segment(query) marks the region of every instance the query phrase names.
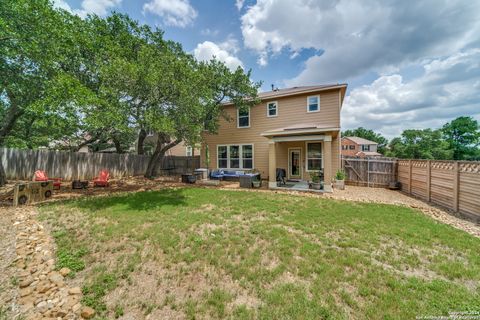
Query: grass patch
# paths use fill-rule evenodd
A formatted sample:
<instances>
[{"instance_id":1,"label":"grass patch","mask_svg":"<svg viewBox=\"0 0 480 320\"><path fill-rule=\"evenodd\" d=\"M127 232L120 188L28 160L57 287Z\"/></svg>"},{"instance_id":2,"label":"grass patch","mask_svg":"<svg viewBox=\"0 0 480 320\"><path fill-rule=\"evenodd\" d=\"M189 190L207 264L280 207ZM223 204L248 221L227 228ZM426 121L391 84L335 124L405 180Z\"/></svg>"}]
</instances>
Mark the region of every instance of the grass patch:
<instances>
[{"instance_id":1,"label":"grass patch","mask_svg":"<svg viewBox=\"0 0 480 320\"><path fill-rule=\"evenodd\" d=\"M152 318L195 318L276 319L280 318L323 319L363 318L376 319L397 319L446 315L451 311L480 311L480 240L449 226L439 223L412 209L390 205L359 203L278 194L184 188L84 199L42 206L42 217L52 226L58 247L59 263L78 271L84 269L84 303L96 309L102 317L121 317L120 312L140 319L148 315Z\"/></svg>"}]
</instances>

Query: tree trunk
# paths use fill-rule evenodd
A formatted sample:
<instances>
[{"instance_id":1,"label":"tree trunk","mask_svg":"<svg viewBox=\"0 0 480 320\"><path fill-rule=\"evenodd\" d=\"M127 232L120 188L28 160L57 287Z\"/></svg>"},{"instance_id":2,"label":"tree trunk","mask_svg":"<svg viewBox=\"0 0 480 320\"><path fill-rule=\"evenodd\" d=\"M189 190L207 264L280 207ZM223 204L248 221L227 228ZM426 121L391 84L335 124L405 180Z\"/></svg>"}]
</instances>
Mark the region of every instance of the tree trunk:
<instances>
[{"instance_id":1,"label":"tree trunk","mask_svg":"<svg viewBox=\"0 0 480 320\"><path fill-rule=\"evenodd\" d=\"M158 167L165 155L166 151L179 144L182 140L176 140L167 142L167 137L163 134L159 133L156 147L150 159L144 176L150 179L157 175Z\"/></svg>"},{"instance_id":2,"label":"tree trunk","mask_svg":"<svg viewBox=\"0 0 480 320\"><path fill-rule=\"evenodd\" d=\"M4 186L7 182L6 174L3 166L3 164L0 160L0 186Z\"/></svg>"},{"instance_id":3,"label":"tree trunk","mask_svg":"<svg viewBox=\"0 0 480 320\"><path fill-rule=\"evenodd\" d=\"M116 152L119 154L124 153L124 151L121 145L121 142L119 141L115 135L113 135L112 138L112 140L116 149Z\"/></svg>"},{"instance_id":4,"label":"tree trunk","mask_svg":"<svg viewBox=\"0 0 480 320\"><path fill-rule=\"evenodd\" d=\"M147 136L147 134L146 130L142 128L139 133L138 137L137 146L137 154L139 155L143 155L145 154L144 145L145 140Z\"/></svg>"}]
</instances>

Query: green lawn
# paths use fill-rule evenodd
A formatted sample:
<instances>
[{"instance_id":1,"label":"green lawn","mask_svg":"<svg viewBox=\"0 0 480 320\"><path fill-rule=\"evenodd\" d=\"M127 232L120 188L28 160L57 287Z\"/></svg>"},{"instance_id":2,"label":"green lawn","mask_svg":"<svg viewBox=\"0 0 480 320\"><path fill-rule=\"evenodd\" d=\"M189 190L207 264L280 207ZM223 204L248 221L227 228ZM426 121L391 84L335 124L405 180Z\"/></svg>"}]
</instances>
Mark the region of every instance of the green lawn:
<instances>
[{"instance_id":1,"label":"green lawn","mask_svg":"<svg viewBox=\"0 0 480 320\"><path fill-rule=\"evenodd\" d=\"M196 188L181 188L84 199L41 206L42 217L53 229L57 245L58 267L67 266L76 271L73 277L83 282L84 303L94 307L101 316L109 319L129 314L138 319L148 315L153 319L159 318L306 319L343 319L347 318L398 319L445 315L450 311L480 311L480 240L449 226L441 224L412 209L390 205L370 204L261 192L246 192Z\"/></svg>"}]
</instances>

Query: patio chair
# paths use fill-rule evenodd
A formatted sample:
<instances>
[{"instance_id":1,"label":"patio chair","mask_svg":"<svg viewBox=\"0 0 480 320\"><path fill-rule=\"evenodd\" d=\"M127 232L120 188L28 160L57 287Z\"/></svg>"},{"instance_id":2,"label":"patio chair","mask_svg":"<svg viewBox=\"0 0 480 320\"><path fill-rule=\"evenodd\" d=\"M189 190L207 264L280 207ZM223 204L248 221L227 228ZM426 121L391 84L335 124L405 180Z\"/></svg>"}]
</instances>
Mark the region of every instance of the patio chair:
<instances>
[{"instance_id":1,"label":"patio chair","mask_svg":"<svg viewBox=\"0 0 480 320\"><path fill-rule=\"evenodd\" d=\"M280 183L281 184L286 185L286 170L281 168L276 168L276 181L279 181Z\"/></svg>"},{"instance_id":2,"label":"patio chair","mask_svg":"<svg viewBox=\"0 0 480 320\"><path fill-rule=\"evenodd\" d=\"M44 182L51 180L53 180L53 185L54 189L60 189L61 185L61 178L49 178L45 171L41 170L37 170L36 172L35 170L33 181Z\"/></svg>"},{"instance_id":3,"label":"patio chair","mask_svg":"<svg viewBox=\"0 0 480 320\"><path fill-rule=\"evenodd\" d=\"M105 169L104 169L102 170L101 170L98 176L93 179L93 186L96 187L96 186L107 187L109 186L109 171Z\"/></svg>"}]
</instances>

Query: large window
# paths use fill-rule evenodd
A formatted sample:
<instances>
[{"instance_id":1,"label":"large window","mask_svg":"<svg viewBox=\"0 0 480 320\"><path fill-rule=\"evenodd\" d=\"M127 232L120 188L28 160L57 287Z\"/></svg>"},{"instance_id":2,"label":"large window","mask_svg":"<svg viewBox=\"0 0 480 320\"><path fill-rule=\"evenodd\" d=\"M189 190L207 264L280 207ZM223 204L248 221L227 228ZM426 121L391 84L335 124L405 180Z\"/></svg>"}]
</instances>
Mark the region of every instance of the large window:
<instances>
[{"instance_id":1,"label":"large window","mask_svg":"<svg viewBox=\"0 0 480 320\"><path fill-rule=\"evenodd\" d=\"M228 147L226 146L218 146L217 152L218 164L218 168L227 168L228 166L228 150L227 152Z\"/></svg>"},{"instance_id":2,"label":"large window","mask_svg":"<svg viewBox=\"0 0 480 320\"><path fill-rule=\"evenodd\" d=\"M237 127L240 128L246 128L250 127L250 110L248 109L237 109Z\"/></svg>"},{"instance_id":3,"label":"large window","mask_svg":"<svg viewBox=\"0 0 480 320\"><path fill-rule=\"evenodd\" d=\"M307 97L307 112L316 112L320 110L320 96L311 96Z\"/></svg>"},{"instance_id":4,"label":"large window","mask_svg":"<svg viewBox=\"0 0 480 320\"><path fill-rule=\"evenodd\" d=\"M370 145L361 145L362 151L370 151Z\"/></svg>"},{"instance_id":5,"label":"large window","mask_svg":"<svg viewBox=\"0 0 480 320\"><path fill-rule=\"evenodd\" d=\"M278 114L278 103L275 101L267 103L267 117L276 117Z\"/></svg>"},{"instance_id":6,"label":"large window","mask_svg":"<svg viewBox=\"0 0 480 320\"><path fill-rule=\"evenodd\" d=\"M322 145L319 141L314 143L307 143L307 171L317 171L321 169L322 167L322 148L321 150Z\"/></svg>"},{"instance_id":7,"label":"large window","mask_svg":"<svg viewBox=\"0 0 480 320\"><path fill-rule=\"evenodd\" d=\"M349 145L349 149L351 150L355 150L355 145Z\"/></svg>"},{"instance_id":8,"label":"large window","mask_svg":"<svg viewBox=\"0 0 480 320\"><path fill-rule=\"evenodd\" d=\"M245 144L243 145L221 145L217 146L217 158L218 168L225 169L253 169L253 144Z\"/></svg>"}]
</instances>

